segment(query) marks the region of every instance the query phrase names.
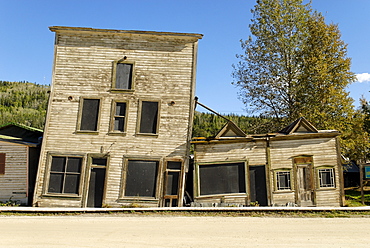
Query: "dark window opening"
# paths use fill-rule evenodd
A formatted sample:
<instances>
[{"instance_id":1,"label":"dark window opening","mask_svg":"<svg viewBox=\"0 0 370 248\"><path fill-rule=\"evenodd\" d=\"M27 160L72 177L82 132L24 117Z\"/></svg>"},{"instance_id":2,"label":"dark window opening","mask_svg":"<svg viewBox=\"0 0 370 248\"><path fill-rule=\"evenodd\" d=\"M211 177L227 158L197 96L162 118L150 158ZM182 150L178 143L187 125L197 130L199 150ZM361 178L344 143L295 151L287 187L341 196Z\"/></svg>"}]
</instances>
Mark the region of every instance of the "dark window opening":
<instances>
[{"instance_id":1,"label":"dark window opening","mask_svg":"<svg viewBox=\"0 0 370 248\"><path fill-rule=\"evenodd\" d=\"M171 171L167 172L166 185L166 195L176 195L178 194L179 180L180 176L180 172L176 172Z\"/></svg>"},{"instance_id":2,"label":"dark window opening","mask_svg":"<svg viewBox=\"0 0 370 248\"><path fill-rule=\"evenodd\" d=\"M181 168L182 162L174 161L168 161L167 164L167 169L176 170L181 170Z\"/></svg>"},{"instance_id":3,"label":"dark window opening","mask_svg":"<svg viewBox=\"0 0 370 248\"><path fill-rule=\"evenodd\" d=\"M79 189L81 170L82 158L74 157L69 157L53 156L51 164L49 184L48 193L74 194L79 194Z\"/></svg>"},{"instance_id":4,"label":"dark window opening","mask_svg":"<svg viewBox=\"0 0 370 248\"><path fill-rule=\"evenodd\" d=\"M141 107L140 128L140 133L156 134L157 132L158 112L158 102L147 101L143 101Z\"/></svg>"},{"instance_id":5,"label":"dark window opening","mask_svg":"<svg viewBox=\"0 0 370 248\"><path fill-rule=\"evenodd\" d=\"M113 123L114 121L113 130L116 131L124 132L125 125L126 107L126 103L124 102L116 102L114 116Z\"/></svg>"},{"instance_id":6,"label":"dark window opening","mask_svg":"<svg viewBox=\"0 0 370 248\"><path fill-rule=\"evenodd\" d=\"M132 89L132 80L133 64L121 63L117 63L116 66L116 80L115 85L116 89L121 89L123 90L128 89Z\"/></svg>"},{"instance_id":7,"label":"dark window opening","mask_svg":"<svg viewBox=\"0 0 370 248\"><path fill-rule=\"evenodd\" d=\"M6 157L6 153L0 153L0 175L6 174L5 173L5 167Z\"/></svg>"},{"instance_id":8,"label":"dark window opening","mask_svg":"<svg viewBox=\"0 0 370 248\"><path fill-rule=\"evenodd\" d=\"M80 130L83 131L97 131L98 127L98 123L99 111L100 100L98 99L83 99L81 118Z\"/></svg>"},{"instance_id":9,"label":"dark window opening","mask_svg":"<svg viewBox=\"0 0 370 248\"><path fill-rule=\"evenodd\" d=\"M244 163L232 163L228 164L221 164L203 165L199 165L200 189L200 195L222 194L235 193L246 193L245 176L245 168Z\"/></svg>"},{"instance_id":10,"label":"dark window opening","mask_svg":"<svg viewBox=\"0 0 370 248\"><path fill-rule=\"evenodd\" d=\"M156 197L156 188L157 182L158 168L159 162L157 161L133 160L129 160L127 166L126 179L125 196L146 197Z\"/></svg>"},{"instance_id":11,"label":"dark window opening","mask_svg":"<svg viewBox=\"0 0 370 248\"><path fill-rule=\"evenodd\" d=\"M107 159L105 158L92 158L92 165L95 166L106 166L107 162Z\"/></svg>"}]
</instances>

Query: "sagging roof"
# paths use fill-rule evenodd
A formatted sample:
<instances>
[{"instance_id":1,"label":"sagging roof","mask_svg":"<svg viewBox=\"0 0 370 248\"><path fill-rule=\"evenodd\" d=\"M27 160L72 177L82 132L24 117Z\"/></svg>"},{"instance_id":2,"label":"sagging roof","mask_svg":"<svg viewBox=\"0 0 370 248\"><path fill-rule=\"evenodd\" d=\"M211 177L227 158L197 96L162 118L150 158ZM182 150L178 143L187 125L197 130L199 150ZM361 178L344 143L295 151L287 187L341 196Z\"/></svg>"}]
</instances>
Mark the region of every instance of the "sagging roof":
<instances>
[{"instance_id":1,"label":"sagging roof","mask_svg":"<svg viewBox=\"0 0 370 248\"><path fill-rule=\"evenodd\" d=\"M7 124L0 126L0 138L4 140L10 141L14 141L30 143L38 144L40 141L43 135L43 130L31 127L17 123L7 123Z\"/></svg>"},{"instance_id":2,"label":"sagging roof","mask_svg":"<svg viewBox=\"0 0 370 248\"><path fill-rule=\"evenodd\" d=\"M196 144L196 143L219 142L227 142L255 140L268 139L293 139L308 138L329 137L333 137L338 136L341 132L334 130L318 130L309 122L303 117L300 117L292 123L280 131L276 133L259 134L247 135L232 121L228 121L222 129L218 133L214 138L210 138L198 137L193 138L192 143Z\"/></svg>"}]
</instances>

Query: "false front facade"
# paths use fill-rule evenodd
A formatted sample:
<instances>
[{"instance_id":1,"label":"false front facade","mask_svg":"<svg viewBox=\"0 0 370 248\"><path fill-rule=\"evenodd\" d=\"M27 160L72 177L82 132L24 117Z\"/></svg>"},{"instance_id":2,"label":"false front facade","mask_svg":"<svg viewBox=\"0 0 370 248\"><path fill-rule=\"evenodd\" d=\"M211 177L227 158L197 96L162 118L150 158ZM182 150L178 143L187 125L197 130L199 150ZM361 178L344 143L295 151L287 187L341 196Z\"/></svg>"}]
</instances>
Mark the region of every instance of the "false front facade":
<instances>
[{"instance_id":1,"label":"false front facade","mask_svg":"<svg viewBox=\"0 0 370 248\"><path fill-rule=\"evenodd\" d=\"M337 136L339 132L332 130L317 130L305 118L301 118L278 133L258 135L245 135L234 123L230 122L224 127L214 139L204 140L194 140L195 149L194 182L194 206L311 206L327 206L334 207L343 206L343 184L341 160Z\"/></svg>"},{"instance_id":2,"label":"false front facade","mask_svg":"<svg viewBox=\"0 0 370 248\"><path fill-rule=\"evenodd\" d=\"M109 206L116 207L125 205L162 206L181 206L184 193L184 178L188 162L194 104L195 77L197 44L202 35L198 34L115 30L65 27L51 27L50 30L56 33L53 79L38 173L34 202L34 206L95 207Z\"/></svg>"}]
</instances>

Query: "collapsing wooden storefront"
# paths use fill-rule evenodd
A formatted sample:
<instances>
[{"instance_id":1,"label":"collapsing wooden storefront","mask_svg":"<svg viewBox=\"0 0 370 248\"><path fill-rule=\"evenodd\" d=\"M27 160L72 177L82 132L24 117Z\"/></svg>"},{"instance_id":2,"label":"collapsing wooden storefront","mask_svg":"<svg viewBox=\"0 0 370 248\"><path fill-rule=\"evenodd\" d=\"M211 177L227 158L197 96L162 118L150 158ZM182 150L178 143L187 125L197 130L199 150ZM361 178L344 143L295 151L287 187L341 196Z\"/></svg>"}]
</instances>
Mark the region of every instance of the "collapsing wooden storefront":
<instances>
[{"instance_id":1,"label":"collapsing wooden storefront","mask_svg":"<svg viewBox=\"0 0 370 248\"><path fill-rule=\"evenodd\" d=\"M198 40L202 38L201 34L99 29L55 26L49 29L55 33L55 55L53 69L53 78L45 127L45 135L42 146L33 206L46 207L79 207L166 206L170 207L181 206L184 195L185 172L188 166L194 104L196 61Z\"/></svg>"},{"instance_id":2,"label":"collapsing wooden storefront","mask_svg":"<svg viewBox=\"0 0 370 248\"><path fill-rule=\"evenodd\" d=\"M277 133L258 135L247 135L232 122L228 122L220 132L212 139L193 139L195 153L194 158L194 201L193 206L322 206L343 206L342 172L339 148L337 137L339 132L331 130L317 130L305 118L301 118Z\"/></svg>"}]
</instances>

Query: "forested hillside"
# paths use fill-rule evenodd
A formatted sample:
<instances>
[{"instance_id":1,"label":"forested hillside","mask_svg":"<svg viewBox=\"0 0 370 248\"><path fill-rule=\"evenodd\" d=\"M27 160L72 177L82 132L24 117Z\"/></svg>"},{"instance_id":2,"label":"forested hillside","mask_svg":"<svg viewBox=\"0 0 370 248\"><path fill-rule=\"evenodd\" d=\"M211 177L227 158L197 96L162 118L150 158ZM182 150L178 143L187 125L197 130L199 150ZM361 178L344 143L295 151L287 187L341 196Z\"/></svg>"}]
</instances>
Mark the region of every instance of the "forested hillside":
<instances>
[{"instance_id":1,"label":"forested hillside","mask_svg":"<svg viewBox=\"0 0 370 248\"><path fill-rule=\"evenodd\" d=\"M40 85L28 82L16 82L0 81L0 126L10 122L18 123L37 128L43 129L45 119L48 97L49 86L45 85Z\"/></svg>"},{"instance_id":2,"label":"forested hillside","mask_svg":"<svg viewBox=\"0 0 370 248\"><path fill-rule=\"evenodd\" d=\"M14 122L41 129L43 129L44 125L50 87L45 85L40 85L28 82L16 82L0 81L0 126L10 122ZM362 109L354 118L355 125L351 125L346 132L342 132L341 138L342 144L342 153L346 156L352 159L358 159L368 155L369 146L368 139L368 129L369 125L366 121L365 125L366 131L364 129L364 118L369 121L370 117L369 110ZM272 118L241 116L232 114L224 116L231 120L243 130L247 134L260 134L279 131L284 126L278 125ZM225 119L214 114L197 112L195 114L193 128L193 137L214 137L227 121ZM368 104L363 103L364 106L368 106Z\"/></svg>"},{"instance_id":3,"label":"forested hillside","mask_svg":"<svg viewBox=\"0 0 370 248\"><path fill-rule=\"evenodd\" d=\"M193 128L193 137L211 137L216 135L226 123L228 121L223 118L214 114L207 113L195 112ZM272 122L268 118L258 117L238 116L240 115L231 114L229 115L225 115L226 118L234 122L238 126L247 134L256 134L272 132L277 132L272 125Z\"/></svg>"}]
</instances>

